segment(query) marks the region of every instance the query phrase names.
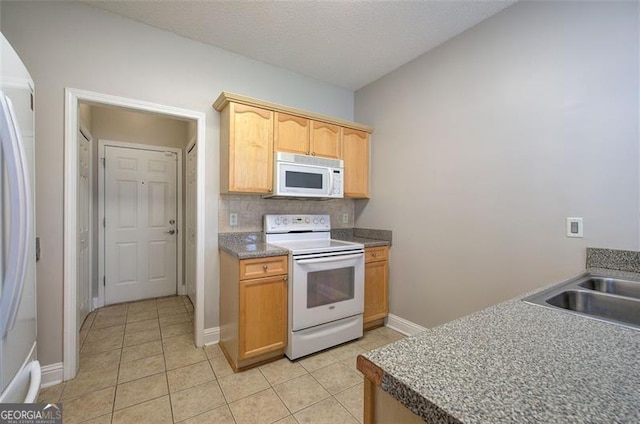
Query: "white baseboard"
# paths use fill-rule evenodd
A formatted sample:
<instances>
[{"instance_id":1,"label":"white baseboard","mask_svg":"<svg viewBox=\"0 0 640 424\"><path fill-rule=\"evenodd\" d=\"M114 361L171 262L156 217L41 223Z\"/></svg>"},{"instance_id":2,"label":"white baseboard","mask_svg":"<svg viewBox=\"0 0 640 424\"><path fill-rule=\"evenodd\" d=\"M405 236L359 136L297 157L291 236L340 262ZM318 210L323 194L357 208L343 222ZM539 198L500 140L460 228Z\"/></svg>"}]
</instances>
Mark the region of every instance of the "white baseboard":
<instances>
[{"instance_id":1,"label":"white baseboard","mask_svg":"<svg viewBox=\"0 0 640 424\"><path fill-rule=\"evenodd\" d=\"M397 316L393 314L388 314L385 324L388 327L405 335L410 336L422 332L428 329L412 322Z\"/></svg>"},{"instance_id":2,"label":"white baseboard","mask_svg":"<svg viewBox=\"0 0 640 424\"><path fill-rule=\"evenodd\" d=\"M209 345L218 343L220 340L220 327L215 327L211 328L206 328L204 331L204 345Z\"/></svg>"},{"instance_id":3,"label":"white baseboard","mask_svg":"<svg viewBox=\"0 0 640 424\"><path fill-rule=\"evenodd\" d=\"M41 387L44 388L52 386L63 382L63 362L46 365L41 367Z\"/></svg>"}]
</instances>

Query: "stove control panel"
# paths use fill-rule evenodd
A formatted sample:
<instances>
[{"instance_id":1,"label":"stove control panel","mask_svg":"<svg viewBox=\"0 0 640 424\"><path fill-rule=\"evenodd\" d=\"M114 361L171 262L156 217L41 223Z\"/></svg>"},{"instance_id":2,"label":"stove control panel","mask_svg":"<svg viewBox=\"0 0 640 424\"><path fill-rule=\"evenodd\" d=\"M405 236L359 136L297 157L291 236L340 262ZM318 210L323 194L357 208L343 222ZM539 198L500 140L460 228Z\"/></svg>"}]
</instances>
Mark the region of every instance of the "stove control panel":
<instances>
[{"instance_id":1,"label":"stove control panel","mask_svg":"<svg viewBox=\"0 0 640 424\"><path fill-rule=\"evenodd\" d=\"M308 214L292 215L281 215L269 214L264 216L264 233L282 233L306 231L330 231L330 215L312 215Z\"/></svg>"}]
</instances>

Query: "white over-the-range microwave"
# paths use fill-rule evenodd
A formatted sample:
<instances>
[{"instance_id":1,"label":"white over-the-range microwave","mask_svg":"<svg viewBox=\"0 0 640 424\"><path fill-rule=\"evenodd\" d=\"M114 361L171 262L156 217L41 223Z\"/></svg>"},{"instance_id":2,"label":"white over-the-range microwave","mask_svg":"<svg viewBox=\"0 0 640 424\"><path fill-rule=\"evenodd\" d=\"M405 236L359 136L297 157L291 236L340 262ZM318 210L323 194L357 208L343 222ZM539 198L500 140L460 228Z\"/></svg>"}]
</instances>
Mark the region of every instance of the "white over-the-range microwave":
<instances>
[{"instance_id":1,"label":"white over-the-range microwave","mask_svg":"<svg viewBox=\"0 0 640 424\"><path fill-rule=\"evenodd\" d=\"M283 152L276 152L274 156L275 160L274 167L274 177L273 194L263 196L267 198L282 197L343 198L343 160L322 158Z\"/></svg>"}]
</instances>

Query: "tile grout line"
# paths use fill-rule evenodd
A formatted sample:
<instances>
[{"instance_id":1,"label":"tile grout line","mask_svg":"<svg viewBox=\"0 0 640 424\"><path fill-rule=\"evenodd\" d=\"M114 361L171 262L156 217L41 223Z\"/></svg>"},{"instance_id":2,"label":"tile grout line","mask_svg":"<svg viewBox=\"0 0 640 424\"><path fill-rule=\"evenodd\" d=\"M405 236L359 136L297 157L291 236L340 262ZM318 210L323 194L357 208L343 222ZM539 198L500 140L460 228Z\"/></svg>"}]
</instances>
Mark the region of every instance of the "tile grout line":
<instances>
[{"instance_id":1,"label":"tile grout line","mask_svg":"<svg viewBox=\"0 0 640 424\"><path fill-rule=\"evenodd\" d=\"M351 362L351 355L342 359L331 350L327 350L328 356L334 361L312 371L299 362L291 362L299 364L304 373L298 376L288 378L273 385L268 379L262 367L257 367L261 376L267 382L268 387L255 393L243 397L235 400L231 403L240 401L271 389L288 413L287 416L291 416L295 420L294 412L291 411L282 398L275 389L276 385L285 384L296 378L309 374L313 382L317 384L330 395L326 398L312 403L303 408L295 413L301 412L325 400L332 398L341 408L346 410L350 416L354 418L357 422L362 422L338 398L337 396L354 388L362 383L362 379L357 383L346 387L335 394L331 393L316 377L313 373L328 367L340 364L351 373L353 373L353 365ZM171 416L171 420L174 421L174 415L171 391L169 387L166 352L167 353L164 342L168 339L182 337L184 334L176 334L169 337L164 337L165 335L160 324L160 315L157 303L154 298L155 306L148 309L155 308L156 316L147 320L151 321L153 319L157 321L160 334L160 340L153 340L149 342L159 342L164 364L164 371L135 379L127 382L120 383L119 380L122 370L124 354L124 339L130 324L146 320L129 322L130 306L136 302L126 303L124 329L122 335L121 344L120 348L111 350L118 350L118 366L115 386L109 386L114 388L114 397L111 406L111 414L112 422L116 412L115 407L116 397L119 386L145 378L164 373L164 382L166 385ZM220 379L225 377L219 377L214 368L211 360L219 357L219 355L210 358L204 348L199 348L204 354L206 359L190 364L183 365L174 369L185 368L197 364L206 360L221 393L224 404L207 410L194 416L195 417L202 415L226 405L234 421L238 421L230 408L230 404L220 385ZM89 340L89 336L97 331L113 327L121 324L110 325L106 327L96 328L94 327L100 311L97 309L87 330L83 343ZM168 302L167 310L184 308L191 324L193 321L186 306L187 298L183 296L183 302L176 307ZM390 343L397 340L394 335L380 334L372 334L373 339L381 339L386 342L381 344ZM146 402L158 399L165 395L145 400L128 406L122 410L136 406ZM359 349L368 350L360 344L367 343L370 341L359 340L354 342ZM66 388L66 382L64 382L57 399L61 400ZM103 352L95 352L88 355L89 357L112 351L108 350ZM188 321L165 325L167 327L174 326L178 326ZM101 389L86 391L79 396L98 390L103 390ZM148 342L144 342L129 346L131 347L138 346ZM169 317L177 315L173 313L165 317ZM191 387L186 387L179 391L187 390ZM148 358L150 356L146 356L138 359ZM206 381L204 384L211 383ZM176 314L182 314L181 311ZM86 352L83 356L87 356Z\"/></svg>"}]
</instances>

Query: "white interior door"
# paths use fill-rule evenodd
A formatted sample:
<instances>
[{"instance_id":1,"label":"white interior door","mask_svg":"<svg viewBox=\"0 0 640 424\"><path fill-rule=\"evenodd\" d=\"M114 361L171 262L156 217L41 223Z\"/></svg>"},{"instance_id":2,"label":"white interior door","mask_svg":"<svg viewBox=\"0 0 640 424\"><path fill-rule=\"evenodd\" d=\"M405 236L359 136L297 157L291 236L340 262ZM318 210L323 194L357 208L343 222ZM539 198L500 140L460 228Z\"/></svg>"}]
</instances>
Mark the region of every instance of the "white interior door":
<instances>
[{"instance_id":1,"label":"white interior door","mask_svg":"<svg viewBox=\"0 0 640 424\"><path fill-rule=\"evenodd\" d=\"M91 237L90 229L91 227L91 176L91 137L78 130L78 197L77 210L78 256L77 265L78 269L77 282L77 326L78 331L91 309Z\"/></svg>"},{"instance_id":2,"label":"white interior door","mask_svg":"<svg viewBox=\"0 0 640 424\"><path fill-rule=\"evenodd\" d=\"M105 304L176 294L177 264L177 157L175 153L113 146L105 146L104 204L105 208Z\"/></svg>"},{"instance_id":3,"label":"white interior door","mask_svg":"<svg viewBox=\"0 0 640 424\"><path fill-rule=\"evenodd\" d=\"M196 221L197 189L197 145L195 145L187 152L186 167L186 253L186 267L185 271L186 287L187 294L191 300L192 304L196 305L196 259L197 255L196 250Z\"/></svg>"}]
</instances>

